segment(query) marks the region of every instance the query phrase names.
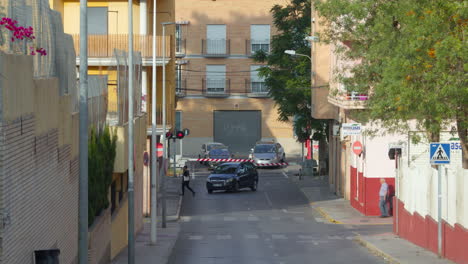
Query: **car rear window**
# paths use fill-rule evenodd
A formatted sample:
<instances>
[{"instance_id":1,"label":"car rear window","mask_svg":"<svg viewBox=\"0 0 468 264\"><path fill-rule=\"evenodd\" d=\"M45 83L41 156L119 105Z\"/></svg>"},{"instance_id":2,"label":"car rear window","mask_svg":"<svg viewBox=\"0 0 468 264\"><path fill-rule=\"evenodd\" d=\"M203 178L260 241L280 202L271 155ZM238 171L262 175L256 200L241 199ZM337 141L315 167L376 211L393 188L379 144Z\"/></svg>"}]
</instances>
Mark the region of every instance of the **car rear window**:
<instances>
[{"instance_id":1,"label":"car rear window","mask_svg":"<svg viewBox=\"0 0 468 264\"><path fill-rule=\"evenodd\" d=\"M228 150L226 149L212 149L209 153L210 156L229 156L230 154Z\"/></svg>"},{"instance_id":2,"label":"car rear window","mask_svg":"<svg viewBox=\"0 0 468 264\"><path fill-rule=\"evenodd\" d=\"M256 145L254 149L254 153L274 153L275 151L275 145Z\"/></svg>"}]
</instances>

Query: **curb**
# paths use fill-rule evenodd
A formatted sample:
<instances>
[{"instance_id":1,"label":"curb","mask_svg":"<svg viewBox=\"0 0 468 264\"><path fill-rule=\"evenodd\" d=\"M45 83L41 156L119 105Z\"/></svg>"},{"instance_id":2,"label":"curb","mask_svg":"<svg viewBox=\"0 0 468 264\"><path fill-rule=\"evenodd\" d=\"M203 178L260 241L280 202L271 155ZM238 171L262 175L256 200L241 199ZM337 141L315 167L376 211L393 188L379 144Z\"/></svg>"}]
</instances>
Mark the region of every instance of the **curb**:
<instances>
[{"instance_id":1,"label":"curb","mask_svg":"<svg viewBox=\"0 0 468 264\"><path fill-rule=\"evenodd\" d=\"M400 261L388 254L383 251L371 243L363 239L362 238L359 234L358 236L354 237L354 241L364 247L368 249L369 251L382 258L389 263L394 264L400 264Z\"/></svg>"},{"instance_id":2,"label":"curb","mask_svg":"<svg viewBox=\"0 0 468 264\"><path fill-rule=\"evenodd\" d=\"M320 207L313 207L314 209L328 221L331 223L336 224L343 225L344 223L337 220L333 218L329 215ZM311 204L312 206L312 203Z\"/></svg>"}]
</instances>

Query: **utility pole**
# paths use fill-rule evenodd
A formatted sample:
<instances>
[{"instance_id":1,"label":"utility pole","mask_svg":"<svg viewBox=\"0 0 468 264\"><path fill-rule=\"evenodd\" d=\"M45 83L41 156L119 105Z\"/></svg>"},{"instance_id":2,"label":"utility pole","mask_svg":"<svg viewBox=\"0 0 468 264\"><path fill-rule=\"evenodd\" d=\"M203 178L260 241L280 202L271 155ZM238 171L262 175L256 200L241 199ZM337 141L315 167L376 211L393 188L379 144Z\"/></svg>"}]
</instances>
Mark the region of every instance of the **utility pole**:
<instances>
[{"instance_id":1,"label":"utility pole","mask_svg":"<svg viewBox=\"0 0 468 264\"><path fill-rule=\"evenodd\" d=\"M157 240L157 185L157 174L158 172L156 147L157 143L156 127L157 125L157 113L156 78L157 74L156 69L156 16L156 0L153 0L153 25L152 48L152 90L152 119L151 154L151 218L151 224L150 239L151 245L155 245Z\"/></svg>"},{"instance_id":2,"label":"utility pole","mask_svg":"<svg viewBox=\"0 0 468 264\"><path fill-rule=\"evenodd\" d=\"M78 251L79 264L84 264L88 263L88 105L87 101L88 97L88 57L87 48L88 32L87 28L88 24L87 17L87 0L80 0L80 91L79 114L79 214Z\"/></svg>"},{"instance_id":3,"label":"utility pole","mask_svg":"<svg viewBox=\"0 0 468 264\"><path fill-rule=\"evenodd\" d=\"M129 105L128 114L128 264L135 264L135 250L134 227L134 153L134 136L133 111L134 111L133 102L134 98L133 93L134 70L133 59L133 0L128 0L128 17L129 21L128 26L128 67L129 71L128 84L129 89L128 90Z\"/></svg>"}]
</instances>

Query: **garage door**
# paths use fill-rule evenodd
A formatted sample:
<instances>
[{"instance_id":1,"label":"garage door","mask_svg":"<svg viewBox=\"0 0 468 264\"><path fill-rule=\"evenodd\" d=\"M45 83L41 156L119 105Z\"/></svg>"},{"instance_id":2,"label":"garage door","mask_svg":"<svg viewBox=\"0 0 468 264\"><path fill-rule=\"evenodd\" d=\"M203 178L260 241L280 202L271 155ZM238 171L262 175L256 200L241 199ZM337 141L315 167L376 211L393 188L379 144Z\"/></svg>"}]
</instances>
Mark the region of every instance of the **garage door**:
<instances>
[{"instance_id":1,"label":"garage door","mask_svg":"<svg viewBox=\"0 0 468 264\"><path fill-rule=\"evenodd\" d=\"M214 141L223 143L229 147L232 153L236 155L236 157L246 157L251 149L255 144L255 143L261 139L261 111L214 111Z\"/></svg>"}]
</instances>

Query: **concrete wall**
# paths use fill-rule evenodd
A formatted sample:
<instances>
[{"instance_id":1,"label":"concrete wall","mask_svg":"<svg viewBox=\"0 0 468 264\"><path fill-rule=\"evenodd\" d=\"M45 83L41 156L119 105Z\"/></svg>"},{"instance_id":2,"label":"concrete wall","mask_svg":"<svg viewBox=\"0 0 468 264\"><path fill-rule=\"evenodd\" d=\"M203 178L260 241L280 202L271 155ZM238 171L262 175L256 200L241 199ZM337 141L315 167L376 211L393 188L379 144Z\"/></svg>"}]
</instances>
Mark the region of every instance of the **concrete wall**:
<instances>
[{"instance_id":1,"label":"concrete wall","mask_svg":"<svg viewBox=\"0 0 468 264\"><path fill-rule=\"evenodd\" d=\"M111 224L110 209L108 208L102 212L100 216L96 217L94 223L89 229L88 237L89 257L89 264L105 264L109 263L110 259L111 243L110 244L111 230Z\"/></svg>"},{"instance_id":2,"label":"concrete wall","mask_svg":"<svg viewBox=\"0 0 468 264\"><path fill-rule=\"evenodd\" d=\"M0 52L0 92L1 96L0 137L0 211L6 225L0 230L2 238L2 263L32 263L33 250L52 249L60 249L60 263L74 263L77 257L78 195L78 120L75 113L71 113L68 96L59 97L58 79L33 79L32 56L8 55Z\"/></svg>"}]
</instances>

